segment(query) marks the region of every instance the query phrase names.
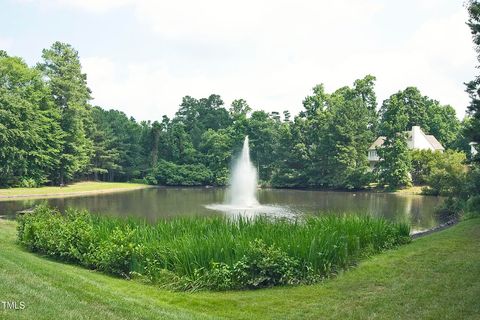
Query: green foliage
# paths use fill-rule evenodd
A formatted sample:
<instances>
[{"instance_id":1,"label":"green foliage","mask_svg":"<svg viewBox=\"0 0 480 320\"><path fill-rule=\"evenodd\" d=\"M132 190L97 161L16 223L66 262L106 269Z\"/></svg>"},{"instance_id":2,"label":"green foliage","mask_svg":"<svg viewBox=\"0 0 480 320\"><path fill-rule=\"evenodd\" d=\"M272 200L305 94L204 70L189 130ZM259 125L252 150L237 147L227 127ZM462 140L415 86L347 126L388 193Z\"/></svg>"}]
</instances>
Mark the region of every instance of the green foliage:
<instances>
[{"instance_id":1,"label":"green foliage","mask_svg":"<svg viewBox=\"0 0 480 320\"><path fill-rule=\"evenodd\" d=\"M377 150L378 154L381 160L375 169L379 177L380 184L386 186L389 190L394 190L400 187L410 186L411 180L410 174L411 168L411 164L410 155L404 134L398 134L391 138L392 139L387 138L382 147Z\"/></svg>"},{"instance_id":2,"label":"green foliage","mask_svg":"<svg viewBox=\"0 0 480 320\"><path fill-rule=\"evenodd\" d=\"M96 246L96 239L91 216L85 211L79 211L71 209L67 210L64 216L57 211L52 210L45 205L41 205L36 208L35 215L25 214L18 219L19 226L18 227L20 242L31 250L36 251L40 251L48 255L59 257L68 261L78 262L88 266L90 261L91 249Z\"/></svg>"},{"instance_id":3,"label":"green foliage","mask_svg":"<svg viewBox=\"0 0 480 320\"><path fill-rule=\"evenodd\" d=\"M126 277L132 269L133 261L135 254L138 252L139 248L134 242L135 231L127 225L123 228L115 228L111 230L107 237L101 240L96 249L92 254L93 258L90 263L99 269L110 273L120 275Z\"/></svg>"},{"instance_id":4,"label":"green foliage","mask_svg":"<svg viewBox=\"0 0 480 320\"><path fill-rule=\"evenodd\" d=\"M204 132L209 129L217 130L228 127L231 123L231 120L228 111L223 106L223 102L220 96L213 94L207 98L203 98L198 100L189 96L185 96L176 115L175 119L185 125L186 132L189 134L194 147L197 148L200 144L200 139Z\"/></svg>"},{"instance_id":5,"label":"green foliage","mask_svg":"<svg viewBox=\"0 0 480 320\"><path fill-rule=\"evenodd\" d=\"M209 289L222 290L236 288L240 289L243 288L253 289L281 285L294 285L305 281L304 277L308 277L308 270L302 272L300 262L287 254L273 245L267 246L261 239L257 239L249 244L244 256L238 261L231 266L221 263L214 263L211 270L205 274L205 281Z\"/></svg>"},{"instance_id":6,"label":"green foliage","mask_svg":"<svg viewBox=\"0 0 480 320\"><path fill-rule=\"evenodd\" d=\"M366 186L362 183L368 180L368 174L367 149L375 137L375 129L377 125L376 104L376 97L373 89L375 80L373 76L369 75L362 79L356 80L353 87L343 87L330 94L325 92L323 85L314 87L312 96L306 97L303 103L306 110L297 117L291 126L295 141L290 142L291 151L292 165L289 169L280 167L282 170L277 173L276 179L284 179L292 176L305 186L335 188L358 188ZM299 155L304 158L306 163L295 163L292 158ZM307 183L301 182L306 176Z\"/></svg>"},{"instance_id":7,"label":"green foliage","mask_svg":"<svg viewBox=\"0 0 480 320\"><path fill-rule=\"evenodd\" d=\"M155 158L162 158L162 159L179 164L185 164L194 163L197 159L197 152L193 145L191 136L188 134L186 125L182 122L176 121L171 121L165 117L161 125L162 130L159 137L159 143L162 143L162 149L157 157L155 157L155 138L152 136L152 166L155 166Z\"/></svg>"},{"instance_id":8,"label":"green foliage","mask_svg":"<svg viewBox=\"0 0 480 320\"><path fill-rule=\"evenodd\" d=\"M381 160L375 169L377 171L381 185L385 185L390 189L396 189L400 187L407 186L411 183L410 173L411 169L410 155L407 144L407 137L405 133L409 121L408 108L409 100L405 98L405 93L400 91L384 101L380 113L381 117L380 130L386 136L382 147L377 149L378 154Z\"/></svg>"},{"instance_id":9,"label":"green foliage","mask_svg":"<svg viewBox=\"0 0 480 320\"><path fill-rule=\"evenodd\" d=\"M251 116L247 121L247 135L249 136L251 156L253 162L255 163L259 173L259 179L266 181L270 180L274 164L272 157L275 153L278 142L277 135L277 129L280 121L275 120L271 115L264 111L253 111Z\"/></svg>"},{"instance_id":10,"label":"green foliage","mask_svg":"<svg viewBox=\"0 0 480 320\"><path fill-rule=\"evenodd\" d=\"M59 163L58 158L60 157L62 132L58 122L60 117L59 111L54 107L49 90L43 81L41 75L37 70L30 68L19 58L5 56L0 56L0 186L13 186L34 187L48 181L50 176L55 170Z\"/></svg>"},{"instance_id":11,"label":"green foliage","mask_svg":"<svg viewBox=\"0 0 480 320\"><path fill-rule=\"evenodd\" d=\"M468 169L460 165L454 161L443 163L441 168L432 176L433 192L443 194L449 194L448 202L454 208L455 214L464 213L468 216L476 216L480 211L480 207L478 195L480 194L480 153L470 159L472 163ZM469 95L471 100L467 112L469 116L463 123L462 142L464 151L467 147L467 143L472 142L480 143L480 77L476 75L476 78L466 84L466 91ZM469 15L468 26L470 27L473 40L478 54L480 46L480 2L475 0L471 0L466 3ZM480 60L480 55L477 55L477 60Z\"/></svg>"},{"instance_id":12,"label":"green foliage","mask_svg":"<svg viewBox=\"0 0 480 320\"><path fill-rule=\"evenodd\" d=\"M200 151L202 152L204 165L209 168L213 175L213 182L217 185L226 185L228 181L229 173L228 167L231 161L232 153L232 142L231 133L224 129L216 131L209 129L202 135L200 146Z\"/></svg>"},{"instance_id":13,"label":"green foliage","mask_svg":"<svg viewBox=\"0 0 480 320\"><path fill-rule=\"evenodd\" d=\"M94 175L95 180L99 179L111 181L127 181L133 178L141 175L141 169L145 169L142 165L146 160L141 146L142 130L142 126L136 122L133 118L129 118L122 112L115 110L105 110L99 107L95 107L91 110L94 121L94 126L92 135L94 143L94 154L91 161L91 171Z\"/></svg>"},{"instance_id":14,"label":"green foliage","mask_svg":"<svg viewBox=\"0 0 480 320\"><path fill-rule=\"evenodd\" d=\"M91 98L89 89L86 82L86 74L81 73L81 66L78 53L71 45L59 42L55 42L50 49L44 49L42 52L43 63L38 64L38 69L42 71L43 75L47 80L46 82L51 92L54 103L61 112L60 126L64 132L64 137L62 143L62 149L59 157L60 165L58 172L54 178L61 184L65 182L73 179L75 175L81 173L87 169L93 150L93 143L91 139L88 135L93 126L90 107L87 103Z\"/></svg>"},{"instance_id":15,"label":"green foliage","mask_svg":"<svg viewBox=\"0 0 480 320\"><path fill-rule=\"evenodd\" d=\"M478 319L478 283L480 247L480 219L469 219L447 229L416 240L411 244L377 256L340 275L336 278L314 285L294 287L288 286L265 290L249 290L229 292L200 292L188 294L159 289L159 285L146 285L140 281L124 281L79 267L49 261L19 248L15 236L16 221L0 220L0 260L4 261L0 275L0 296L7 296L11 299L42 302L24 310L5 312L1 320L34 319L69 319L74 313L77 319L161 319L168 318L191 319L216 319L220 318L237 319L297 319L301 318L318 319L367 319L373 315L380 319ZM172 280L170 272L164 272L161 277ZM452 296L461 303L452 303ZM159 283L166 283L161 278Z\"/></svg>"},{"instance_id":16,"label":"green foliage","mask_svg":"<svg viewBox=\"0 0 480 320\"><path fill-rule=\"evenodd\" d=\"M440 105L440 103L426 96L422 96L421 92L415 87L407 87L406 89L395 94L385 101L380 111L381 118L380 134L385 135L394 131L399 132L409 130L413 126L420 126L425 133L433 135L441 142L444 147L451 148L456 142L460 133L461 126L459 121L456 116L454 108L448 105ZM400 126L394 128L390 127L391 109L398 105L402 109L401 118L399 113L394 116L399 118Z\"/></svg>"},{"instance_id":17,"label":"green foliage","mask_svg":"<svg viewBox=\"0 0 480 320\"><path fill-rule=\"evenodd\" d=\"M149 175L149 182L156 184L177 186L181 185L186 186L207 185L212 183L212 172L202 164L194 165L180 165L160 159Z\"/></svg>"},{"instance_id":18,"label":"green foliage","mask_svg":"<svg viewBox=\"0 0 480 320\"><path fill-rule=\"evenodd\" d=\"M464 212L464 209L465 205L463 201L459 201L458 198L452 197L450 196L442 203L435 209L435 214L441 218L442 220L446 220L458 217Z\"/></svg>"},{"instance_id":19,"label":"green foliage","mask_svg":"<svg viewBox=\"0 0 480 320\"><path fill-rule=\"evenodd\" d=\"M480 76L476 76L475 79L467 83L466 91L470 97L470 104L468 108L468 111L471 116L467 130L467 135L470 139L470 141L477 142L480 146ZM480 2L476 0L469 0L467 4L468 6L469 19L467 24L470 28L472 37L477 53L477 60L480 60L480 55L478 55L480 44ZM480 163L480 153L475 159L476 163Z\"/></svg>"},{"instance_id":20,"label":"green foliage","mask_svg":"<svg viewBox=\"0 0 480 320\"><path fill-rule=\"evenodd\" d=\"M64 184L74 180L87 178L108 181L127 181L141 179L151 184L180 185L227 184L232 156L238 153L247 134L250 139L251 158L258 171L260 184L274 187L356 189L363 188L375 181L367 160L368 147L380 133L387 135L384 152L384 160L379 169L380 182L394 188L409 184L409 156L401 133L413 125L420 125L427 133L435 135L447 148L467 150L469 138L476 128L476 118L474 114L462 124L456 119L454 109L422 95L417 88L409 87L386 99L378 115L375 88L375 76L368 75L330 93L326 92L323 85L316 85L303 102L304 111L292 116L289 111L279 112L254 111L243 98L234 100L227 110L221 97L214 94L204 98L183 97L178 111L172 119L165 116L161 120L138 122L119 111L90 106L91 93L87 85L87 76L83 73L78 52L69 44L54 42L51 47L42 51L42 60L35 69L30 68L19 58L9 57L3 50L0 55L0 186L37 186L47 183ZM475 97L475 84L469 92Z\"/></svg>"},{"instance_id":21,"label":"green foliage","mask_svg":"<svg viewBox=\"0 0 480 320\"><path fill-rule=\"evenodd\" d=\"M427 177L427 182L429 187L427 190L428 193L436 195L446 195L450 196L455 195L460 195L466 192L465 188L466 184L466 177L467 169L464 163L466 159L465 154L460 152L447 151L443 154L437 155L430 169L430 172Z\"/></svg>"},{"instance_id":22,"label":"green foliage","mask_svg":"<svg viewBox=\"0 0 480 320\"><path fill-rule=\"evenodd\" d=\"M70 210L64 215L43 205L19 218L18 227L18 237L21 244L31 250L100 270L125 277L137 275L170 288L188 290L207 288L220 290L229 289L256 288L286 284L309 283L330 275L350 266L363 257L395 246L410 241L408 225L392 223L382 219L354 215L309 217L304 220L292 221L262 217L254 219L240 218L236 220L220 217L177 218L161 221L152 226L144 222L101 216L93 216L83 211Z\"/></svg>"},{"instance_id":23,"label":"green foliage","mask_svg":"<svg viewBox=\"0 0 480 320\"><path fill-rule=\"evenodd\" d=\"M467 200L465 209L467 213L468 213L473 216L479 216L480 214L480 196L478 195L470 197L468 200Z\"/></svg>"},{"instance_id":24,"label":"green foliage","mask_svg":"<svg viewBox=\"0 0 480 320\"><path fill-rule=\"evenodd\" d=\"M438 157L442 157L442 153L437 151L425 150L411 150L412 172L411 170L412 182L416 185L425 185L433 167L435 166L436 160Z\"/></svg>"},{"instance_id":25,"label":"green foliage","mask_svg":"<svg viewBox=\"0 0 480 320\"><path fill-rule=\"evenodd\" d=\"M265 245L262 240L257 240L250 244L249 248L244 256L232 266L232 273L233 283L240 287L246 286L248 288L258 288L279 285L296 284L300 282L302 277L299 261L290 257L284 252L273 245L269 246Z\"/></svg>"}]
</instances>

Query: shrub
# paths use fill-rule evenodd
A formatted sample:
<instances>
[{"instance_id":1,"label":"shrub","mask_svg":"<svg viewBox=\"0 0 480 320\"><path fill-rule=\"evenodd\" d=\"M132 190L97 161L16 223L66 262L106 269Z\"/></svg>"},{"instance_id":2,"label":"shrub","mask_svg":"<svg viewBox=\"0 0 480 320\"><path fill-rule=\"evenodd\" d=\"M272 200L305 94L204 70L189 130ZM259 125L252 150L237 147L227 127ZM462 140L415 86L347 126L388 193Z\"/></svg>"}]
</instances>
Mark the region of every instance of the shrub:
<instances>
[{"instance_id":1,"label":"shrub","mask_svg":"<svg viewBox=\"0 0 480 320\"><path fill-rule=\"evenodd\" d=\"M35 214L28 213L18 218L18 223L19 239L22 244L34 251L39 251L52 256L57 256L69 261L83 262L86 258L95 242L93 227L91 220L91 216L88 212L70 209L66 210L65 217L57 210L50 209L46 204L38 206L35 210Z\"/></svg>"},{"instance_id":2,"label":"shrub","mask_svg":"<svg viewBox=\"0 0 480 320\"><path fill-rule=\"evenodd\" d=\"M464 164L466 158L464 153L460 152L448 151L438 156L427 178L427 181L429 188L427 192L434 195L460 195L465 192L467 167Z\"/></svg>"},{"instance_id":3,"label":"shrub","mask_svg":"<svg viewBox=\"0 0 480 320\"><path fill-rule=\"evenodd\" d=\"M453 218L459 216L464 210L464 202L459 200L458 198L450 197L449 197L435 209L435 213L443 220L445 220Z\"/></svg>"},{"instance_id":4,"label":"shrub","mask_svg":"<svg viewBox=\"0 0 480 320\"><path fill-rule=\"evenodd\" d=\"M474 215L480 215L480 195L476 195L469 198L466 204L466 211L471 214Z\"/></svg>"},{"instance_id":5,"label":"shrub","mask_svg":"<svg viewBox=\"0 0 480 320\"><path fill-rule=\"evenodd\" d=\"M180 165L160 159L157 164L150 174L148 176L147 181L152 184L168 185L179 186L177 185L187 186L206 185L212 183L213 174L209 169L202 164L188 164Z\"/></svg>"},{"instance_id":6,"label":"shrub","mask_svg":"<svg viewBox=\"0 0 480 320\"><path fill-rule=\"evenodd\" d=\"M429 150L411 150L412 171L411 169L412 182L416 185L422 185L426 184L431 171L435 166L436 160L438 157L442 157L442 153L437 151L436 152Z\"/></svg>"},{"instance_id":7,"label":"shrub","mask_svg":"<svg viewBox=\"0 0 480 320\"><path fill-rule=\"evenodd\" d=\"M42 183L46 182L45 179L38 181L33 178L22 178L18 184L18 187L25 188L35 188L42 184Z\"/></svg>"},{"instance_id":8,"label":"shrub","mask_svg":"<svg viewBox=\"0 0 480 320\"><path fill-rule=\"evenodd\" d=\"M147 178L134 178L129 181L130 183L141 184L150 184L148 180L145 179Z\"/></svg>"},{"instance_id":9,"label":"shrub","mask_svg":"<svg viewBox=\"0 0 480 320\"><path fill-rule=\"evenodd\" d=\"M241 288L258 288L278 285L293 284L299 283L301 278L300 265L299 261L290 257L284 252L273 245L267 246L260 238L251 243L247 252L240 260L233 265L231 275L234 286Z\"/></svg>"},{"instance_id":10,"label":"shrub","mask_svg":"<svg viewBox=\"0 0 480 320\"><path fill-rule=\"evenodd\" d=\"M99 243L93 255L95 263L99 269L110 273L128 277L132 267L135 254L139 250L139 246L133 241L135 230L127 226L126 228L120 229L119 227L115 227L105 239Z\"/></svg>"}]
</instances>

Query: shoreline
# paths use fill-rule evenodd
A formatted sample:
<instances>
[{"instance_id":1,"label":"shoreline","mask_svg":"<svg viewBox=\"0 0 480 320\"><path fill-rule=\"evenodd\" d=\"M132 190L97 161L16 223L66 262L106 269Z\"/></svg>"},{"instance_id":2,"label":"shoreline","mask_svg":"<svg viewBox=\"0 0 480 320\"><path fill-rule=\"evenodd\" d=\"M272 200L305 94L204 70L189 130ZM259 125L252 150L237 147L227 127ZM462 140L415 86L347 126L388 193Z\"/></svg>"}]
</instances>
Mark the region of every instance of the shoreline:
<instances>
[{"instance_id":1,"label":"shoreline","mask_svg":"<svg viewBox=\"0 0 480 320\"><path fill-rule=\"evenodd\" d=\"M456 225L457 224L461 221L458 217L456 217L449 220L448 221L437 226L429 229L419 231L411 233L410 235L412 239L413 240L441 231Z\"/></svg>"},{"instance_id":2,"label":"shoreline","mask_svg":"<svg viewBox=\"0 0 480 320\"><path fill-rule=\"evenodd\" d=\"M133 184L129 185L126 182L123 186L108 188L103 188L99 186L99 189L88 190L68 191L68 188L74 186L78 187L80 185L84 184L90 186L94 186L95 182L83 182L79 183L73 184L71 186L61 187L65 190L58 190L58 192L46 193L20 194L16 194L8 195L2 194L2 190L15 190L15 188L9 189L0 189L0 202L6 201L27 200L47 199L72 197L87 196L99 194L103 194L124 192L151 188L155 188L155 186L147 185ZM50 187L43 187L37 189L48 188ZM107 183L100 183L104 185ZM30 189L34 190L35 188Z\"/></svg>"}]
</instances>

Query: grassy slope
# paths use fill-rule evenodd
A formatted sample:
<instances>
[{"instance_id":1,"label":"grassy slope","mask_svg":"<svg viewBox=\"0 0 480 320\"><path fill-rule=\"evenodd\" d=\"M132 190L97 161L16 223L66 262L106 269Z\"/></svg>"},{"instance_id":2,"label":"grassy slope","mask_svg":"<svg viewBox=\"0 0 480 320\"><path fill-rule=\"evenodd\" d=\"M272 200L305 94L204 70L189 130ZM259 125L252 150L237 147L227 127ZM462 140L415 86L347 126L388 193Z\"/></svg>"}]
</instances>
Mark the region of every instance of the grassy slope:
<instances>
[{"instance_id":1,"label":"grassy slope","mask_svg":"<svg viewBox=\"0 0 480 320\"><path fill-rule=\"evenodd\" d=\"M27 309L20 311L0 310L0 319L146 319L191 318L296 319L343 318L360 319L477 319L480 312L480 218L463 222L454 227L418 240L397 250L378 255L362 263L356 268L322 284L317 285L238 292L214 293L210 292L190 293L173 293L135 282L110 277L74 266L51 261L25 251L15 244L15 222L0 220L0 301L10 300L25 301Z\"/></svg>"},{"instance_id":2,"label":"grassy slope","mask_svg":"<svg viewBox=\"0 0 480 320\"><path fill-rule=\"evenodd\" d=\"M40 196L70 195L77 194L89 194L97 192L119 191L150 187L147 185L141 184L123 183L95 182L82 182L73 184L63 187L48 186L36 188L20 188L0 189L0 199L9 199L18 197L23 199Z\"/></svg>"},{"instance_id":3,"label":"grassy slope","mask_svg":"<svg viewBox=\"0 0 480 320\"><path fill-rule=\"evenodd\" d=\"M423 186L412 186L404 189L400 189L394 192L397 194L402 195L422 195L422 189L425 187Z\"/></svg>"}]
</instances>

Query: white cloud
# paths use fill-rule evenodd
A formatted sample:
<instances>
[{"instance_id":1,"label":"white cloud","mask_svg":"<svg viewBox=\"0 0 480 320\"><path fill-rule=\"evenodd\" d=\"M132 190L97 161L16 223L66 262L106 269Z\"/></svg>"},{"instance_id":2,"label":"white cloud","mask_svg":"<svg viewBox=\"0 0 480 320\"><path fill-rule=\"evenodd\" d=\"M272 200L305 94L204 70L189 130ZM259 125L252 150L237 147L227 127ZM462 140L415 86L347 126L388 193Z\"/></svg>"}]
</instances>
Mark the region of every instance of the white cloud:
<instances>
[{"instance_id":1,"label":"white cloud","mask_svg":"<svg viewBox=\"0 0 480 320\"><path fill-rule=\"evenodd\" d=\"M455 107L459 116L463 116L468 100L462 83L474 77L475 56L466 22L466 10L459 4L455 12L428 17L406 37L386 43L385 38L395 39L397 35L384 26L375 24L375 18L383 14L385 4L372 0L350 1L255 1L249 0L234 2L216 0L194 1L164 1L142 0L134 1L86 1L74 0L67 3L91 11L98 12L129 4L137 19L156 33L159 41L168 39L187 44L188 49L182 48L172 56L145 61L112 61L105 57L89 57L83 61L96 102L104 106L119 108L140 119L159 119L162 114L174 115L183 96L188 94L199 97L218 92L227 102L239 97L245 98L253 107L280 111L287 108L295 113L301 110L301 102L315 84L323 82L329 91L352 83L356 79L370 73L377 76L377 95L380 103L391 94L410 85L417 86L424 94ZM435 8L433 0L423 0L418 6L423 10Z\"/></svg>"},{"instance_id":2,"label":"white cloud","mask_svg":"<svg viewBox=\"0 0 480 320\"><path fill-rule=\"evenodd\" d=\"M194 96L204 96L209 92L208 81L201 76L190 76L186 78L173 76L166 65L160 62L138 63L133 63L126 65L115 63L107 58L95 57L90 57L81 60L84 70L88 76L88 85L93 89L94 103L106 108L113 108L121 110L139 120L160 120L162 115L173 115L181 102L181 97L187 94Z\"/></svg>"}]
</instances>

